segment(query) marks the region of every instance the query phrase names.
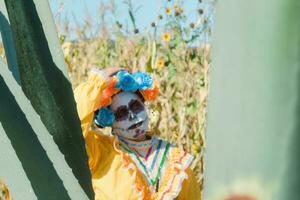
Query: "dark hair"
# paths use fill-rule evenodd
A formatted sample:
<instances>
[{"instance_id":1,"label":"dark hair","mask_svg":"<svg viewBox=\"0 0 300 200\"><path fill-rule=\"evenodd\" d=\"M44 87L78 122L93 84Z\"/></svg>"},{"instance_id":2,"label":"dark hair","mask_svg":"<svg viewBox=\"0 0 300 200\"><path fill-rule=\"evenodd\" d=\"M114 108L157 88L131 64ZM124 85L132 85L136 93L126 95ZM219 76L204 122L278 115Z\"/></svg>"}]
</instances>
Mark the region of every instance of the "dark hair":
<instances>
[{"instance_id":1,"label":"dark hair","mask_svg":"<svg viewBox=\"0 0 300 200\"><path fill-rule=\"evenodd\" d=\"M145 100L143 96L140 91L136 91L135 94L137 94L139 96L143 103L145 102Z\"/></svg>"}]
</instances>

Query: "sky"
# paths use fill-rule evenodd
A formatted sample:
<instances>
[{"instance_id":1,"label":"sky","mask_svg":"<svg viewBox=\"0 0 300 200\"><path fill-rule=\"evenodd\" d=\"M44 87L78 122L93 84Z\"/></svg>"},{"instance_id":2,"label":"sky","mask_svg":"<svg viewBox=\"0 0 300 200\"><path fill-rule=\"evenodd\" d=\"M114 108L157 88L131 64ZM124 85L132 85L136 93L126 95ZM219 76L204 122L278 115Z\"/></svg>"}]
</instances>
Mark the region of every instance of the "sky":
<instances>
[{"instance_id":1,"label":"sky","mask_svg":"<svg viewBox=\"0 0 300 200\"><path fill-rule=\"evenodd\" d=\"M59 18L62 20L67 17L71 24L71 26L75 26L75 21L81 25L84 24L84 20L86 19L87 13L89 13L93 24L99 23L99 8L101 3L107 3L111 0L49 0L51 9L56 20ZM136 10L135 14L136 18L136 23L137 27L140 31L144 31L145 29L150 27L151 22L155 21L158 15L164 13L164 7L172 5L174 0L169 1L165 0L131 0L133 6ZM116 19L122 23L125 28L126 24L132 30L132 25L129 17L128 10L128 6L124 2L124 0L115 0L116 10ZM199 4L198 0L184 0L183 6L184 11L186 12L188 16L187 18L188 24L197 20L197 9L199 8ZM110 24L114 24L115 20L113 17L109 16L105 20ZM204 3L200 4L200 7L206 8L205 0L203 0ZM175 2L182 2L183 0L178 0ZM206 2L210 2L212 0L206 0Z\"/></svg>"}]
</instances>

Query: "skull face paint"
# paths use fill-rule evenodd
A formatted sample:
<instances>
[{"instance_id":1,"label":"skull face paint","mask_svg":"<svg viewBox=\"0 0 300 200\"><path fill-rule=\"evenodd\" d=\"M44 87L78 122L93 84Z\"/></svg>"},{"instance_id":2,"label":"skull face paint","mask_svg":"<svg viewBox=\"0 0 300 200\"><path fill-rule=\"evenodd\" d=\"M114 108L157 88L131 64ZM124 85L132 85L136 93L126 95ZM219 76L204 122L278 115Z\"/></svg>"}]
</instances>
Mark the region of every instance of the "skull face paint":
<instances>
[{"instance_id":1,"label":"skull face paint","mask_svg":"<svg viewBox=\"0 0 300 200\"><path fill-rule=\"evenodd\" d=\"M112 103L110 109L114 112L115 118L112 128L113 133L126 139L137 140L145 137L148 126L148 115L144 104L141 99L137 94L130 92L122 92L115 95L112 99Z\"/></svg>"}]
</instances>

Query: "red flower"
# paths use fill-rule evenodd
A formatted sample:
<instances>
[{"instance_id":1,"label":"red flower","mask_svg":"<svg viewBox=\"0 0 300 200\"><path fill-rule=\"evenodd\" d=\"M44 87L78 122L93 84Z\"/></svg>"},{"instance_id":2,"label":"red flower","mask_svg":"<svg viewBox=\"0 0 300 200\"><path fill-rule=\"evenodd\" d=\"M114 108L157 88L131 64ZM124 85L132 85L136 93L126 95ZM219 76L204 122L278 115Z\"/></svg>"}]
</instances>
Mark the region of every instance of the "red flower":
<instances>
[{"instance_id":1,"label":"red flower","mask_svg":"<svg viewBox=\"0 0 300 200\"><path fill-rule=\"evenodd\" d=\"M116 83L116 79L112 78L113 79L110 79L108 83L106 88L104 89L102 93L102 97L101 97L99 106L101 107L105 107L111 104L112 100L111 96L112 97L115 94L119 92L119 90L115 88Z\"/></svg>"}]
</instances>

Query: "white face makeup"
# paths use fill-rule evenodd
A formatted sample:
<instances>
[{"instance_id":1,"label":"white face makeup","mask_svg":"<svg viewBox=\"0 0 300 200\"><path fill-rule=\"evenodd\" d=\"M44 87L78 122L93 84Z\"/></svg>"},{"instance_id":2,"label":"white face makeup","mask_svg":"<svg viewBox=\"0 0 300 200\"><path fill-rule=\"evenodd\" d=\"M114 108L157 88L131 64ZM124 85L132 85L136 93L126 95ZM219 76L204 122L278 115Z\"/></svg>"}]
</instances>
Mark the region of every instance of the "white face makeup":
<instances>
[{"instance_id":1,"label":"white face makeup","mask_svg":"<svg viewBox=\"0 0 300 200\"><path fill-rule=\"evenodd\" d=\"M114 112L115 120L112 126L112 132L126 139L137 140L141 140L139 139L145 138L146 132L148 128L148 115L144 104L138 95L134 93L130 92L121 92L113 97L112 102L110 109Z\"/></svg>"}]
</instances>

